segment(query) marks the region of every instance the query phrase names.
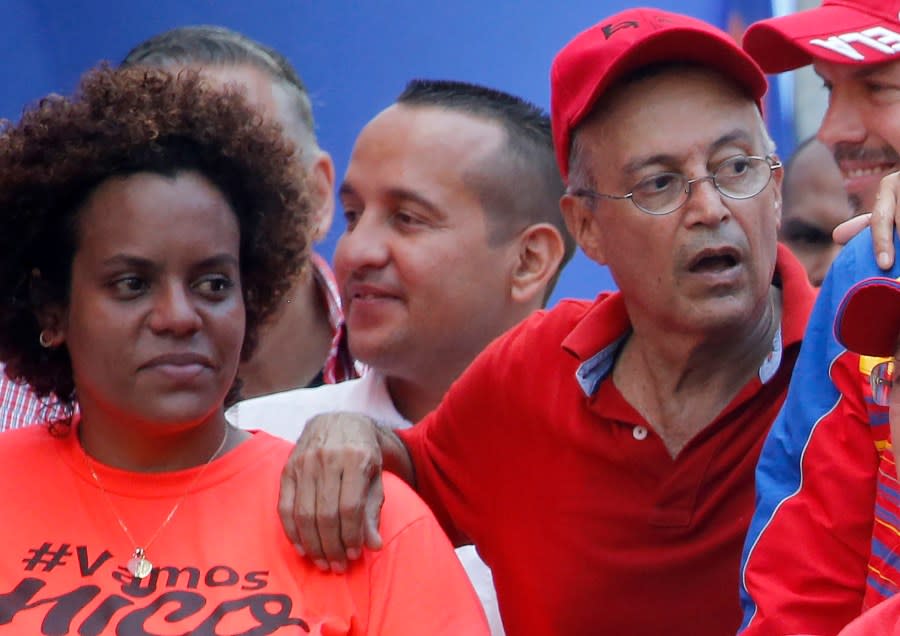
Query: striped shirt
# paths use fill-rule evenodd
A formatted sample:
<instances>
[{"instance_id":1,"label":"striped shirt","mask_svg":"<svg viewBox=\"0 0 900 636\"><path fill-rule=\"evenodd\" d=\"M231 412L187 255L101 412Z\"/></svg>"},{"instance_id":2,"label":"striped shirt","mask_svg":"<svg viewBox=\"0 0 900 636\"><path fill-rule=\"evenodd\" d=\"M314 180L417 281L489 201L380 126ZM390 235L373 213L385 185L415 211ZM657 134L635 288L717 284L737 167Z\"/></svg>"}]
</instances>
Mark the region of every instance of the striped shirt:
<instances>
[{"instance_id":1,"label":"striped shirt","mask_svg":"<svg viewBox=\"0 0 900 636\"><path fill-rule=\"evenodd\" d=\"M17 383L7 377L3 371L4 366L0 365L0 432L43 422L65 416L65 411L51 398L40 398L35 395L27 384Z\"/></svg>"},{"instance_id":2,"label":"striped shirt","mask_svg":"<svg viewBox=\"0 0 900 636\"><path fill-rule=\"evenodd\" d=\"M325 384L332 384L359 377L360 368L352 357L349 350L340 296L336 280L332 271L324 259L316 253L312 253L311 258L314 278L328 309L330 322L333 332L333 336L329 354L322 371L322 377Z\"/></svg>"}]
</instances>

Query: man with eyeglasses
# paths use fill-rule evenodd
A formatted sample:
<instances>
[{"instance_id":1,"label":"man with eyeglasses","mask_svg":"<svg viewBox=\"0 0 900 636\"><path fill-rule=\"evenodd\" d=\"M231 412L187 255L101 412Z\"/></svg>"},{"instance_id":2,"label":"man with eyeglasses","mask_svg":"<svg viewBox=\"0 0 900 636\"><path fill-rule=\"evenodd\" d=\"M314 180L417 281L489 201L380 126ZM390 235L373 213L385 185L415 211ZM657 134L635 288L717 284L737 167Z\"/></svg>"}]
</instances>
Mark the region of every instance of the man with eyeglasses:
<instances>
[{"instance_id":1,"label":"man with eyeglasses","mask_svg":"<svg viewBox=\"0 0 900 636\"><path fill-rule=\"evenodd\" d=\"M723 32L697 19L652 9L631 9L610 17L575 37L555 58L551 75L554 146L568 190L560 202L567 226L588 257L609 267L621 291L601 294L595 301L568 301L528 319L489 346L450 389L440 406L411 429L393 432L351 414L321 416L308 424L282 482L282 512L288 531L308 557L341 565L364 544L381 545L376 528L382 466L403 476L431 506L455 543L473 542L492 569L504 624L508 634L667 634L699 636L733 634L741 618L736 587L740 549L753 503L753 470L762 441L784 397L814 293L800 263L775 241L780 218L782 168L759 112L767 81L757 65Z\"/></svg>"},{"instance_id":2,"label":"man with eyeglasses","mask_svg":"<svg viewBox=\"0 0 900 636\"><path fill-rule=\"evenodd\" d=\"M634 185L632 191L624 195L603 194L587 187L568 188L568 193L574 196L592 199L629 200L642 211L651 215L667 215L683 206L691 196L693 184L708 180L725 197L736 200L749 199L759 194L772 178L772 172L783 167L781 163L772 157L747 156L739 155L720 162L710 175L689 179L682 174L675 172L661 172L642 179Z\"/></svg>"}]
</instances>

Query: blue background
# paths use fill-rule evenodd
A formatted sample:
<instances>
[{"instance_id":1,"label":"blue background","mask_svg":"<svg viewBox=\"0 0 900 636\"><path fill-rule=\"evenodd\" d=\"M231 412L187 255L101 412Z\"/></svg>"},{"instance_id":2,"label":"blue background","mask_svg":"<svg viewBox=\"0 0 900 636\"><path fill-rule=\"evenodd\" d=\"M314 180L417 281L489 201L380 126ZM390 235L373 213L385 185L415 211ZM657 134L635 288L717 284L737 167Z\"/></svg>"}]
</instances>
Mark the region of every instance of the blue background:
<instances>
[{"instance_id":1,"label":"blue background","mask_svg":"<svg viewBox=\"0 0 900 636\"><path fill-rule=\"evenodd\" d=\"M570 0L564 2L467 0L397 0L351 2L347 0L136 0L67 2L63 0L0 0L0 64L3 89L0 99L0 117L16 119L24 105L50 92L69 92L82 72L102 60L119 61L135 44L165 29L188 24L220 24L240 31L281 51L293 62L311 91L320 145L332 154L340 181L356 134L371 117L391 103L407 81L414 77L460 79L489 85L519 95L549 109L548 73L554 54L575 34L607 16L631 5L622 2ZM685 0L654 2L655 6L703 18L720 26L733 28L770 14L769 0ZM608 272L579 253L564 273L554 297L593 297L598 291L615 286ZM789 121L769 118L784 157L792 145ZM342 226L338 211L334 228L320 250L329 259Z\"/></svg>"}]
</instances>

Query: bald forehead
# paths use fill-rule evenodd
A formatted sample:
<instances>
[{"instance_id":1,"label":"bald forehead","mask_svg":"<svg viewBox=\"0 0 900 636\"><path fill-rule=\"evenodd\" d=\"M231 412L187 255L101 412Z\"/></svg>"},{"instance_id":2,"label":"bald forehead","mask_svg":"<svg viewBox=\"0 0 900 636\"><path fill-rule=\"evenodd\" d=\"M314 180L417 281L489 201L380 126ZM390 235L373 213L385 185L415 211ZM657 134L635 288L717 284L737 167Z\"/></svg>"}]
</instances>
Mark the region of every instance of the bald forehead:
<instances>
[{"instance_id":1,"label":"bald forehead","mask_svg":"<svg viewBox=\"0 0 900 636\"><path fill-rule=\"evenodd\" d=\"M277 90L275 81L265 73L256 68L244 65L236 66L210 65L211 66L196 67L204 76L214 83L222 87L233 85L244 89L249 102L256 108L268 116L275 117L283 115L278 107L279 95L284 90Z\"/></svg>"},{"instance_id":2,"label":"bald forehead","mask_svg":"<svg viewBox=\"0 0 900 636\"><path fill-rule=\"evenodd\" d=\"M786 170L784 180L784 195L786 200L811 194L815 191L825 191L829 193L841 193L845 197L843 182L843 178L831 152L825 145L820 142L813 140L798 151L789 164Z\"/></svg>"},{"instance_id":3,"label":"bald forehead","mask_svg":"<svg viewBox=\"0 0 900 636\"><path fill-rule=\"evenodd\" d=\"M365 126L359 137L358 142L368 137L380 137L386 133L396 139L395 150L409 156L413 161L427 161L437 153L444 159L450 160L458 173L463 174L472 166L499 149L505 139L505 132L499 124L489 119L452 109L428 105L393 104L381 112Z\"/></svg>"},{"instance_id":4,"label":"bald forehead","mask_svg":"<svg viewBox=\"0 0 900 636\"><path fill-rule=\"evenodd\" d=\"M292 141L302 148L311 140L311 132L296 112L290 91L295 90L282 81L278 80L259 68L249 65L225 65L216 64L203 66L188 66L194 68L216 85L222 87L232 86L243 92L248 102L265 117L277 122Z\"/></svg>"}]
</instances>

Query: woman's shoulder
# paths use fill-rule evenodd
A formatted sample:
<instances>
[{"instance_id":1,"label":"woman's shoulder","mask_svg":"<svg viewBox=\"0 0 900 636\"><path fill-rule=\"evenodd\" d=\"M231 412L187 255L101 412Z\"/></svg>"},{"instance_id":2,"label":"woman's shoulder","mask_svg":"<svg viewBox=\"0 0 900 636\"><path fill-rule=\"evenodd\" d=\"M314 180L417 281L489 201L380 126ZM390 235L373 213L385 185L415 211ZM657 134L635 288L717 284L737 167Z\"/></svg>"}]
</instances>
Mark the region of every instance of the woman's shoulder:
<instances>
[{"instance_id":1,"label":"woman's shoulder","mask_svg":"<svg viewBox=\"0 0 900 636\"><path fill-rule=\"evenodd\" d=\"M438 527L438 523L430 509L413 489L397 476L389 472L384 472L382 476L384 499L380 523L380 531L383 539L386 543L412 525L423 523Z\"/></svg>"},{"instance_id":2,"label":"woman's shoulder","mask_svg":"<svg viewBox=\"0 0 900 636\"><path fill-rule=\"evenodd\" d=\"M35 424L19 428L0 432L0 454L6 454L20 452L26 449L45 446L52 443L65 443L71 432L64 431L58 435L52 435L49 424Z\"/></svg>"},{"instance_id":3,"label":"woman's shoulder","mask_svg":"<svg viewBox=\"0 0 900 636\"><path fill-rule=\"evenodd\" d=\"M52 434L48 424L37 424L0 433L0 481L7 485L19 478L32 479L35 474L47 474L58 469L60 454L71 442L72 433L64 431L58 435Z\"/></svg>"}]
</instances>

